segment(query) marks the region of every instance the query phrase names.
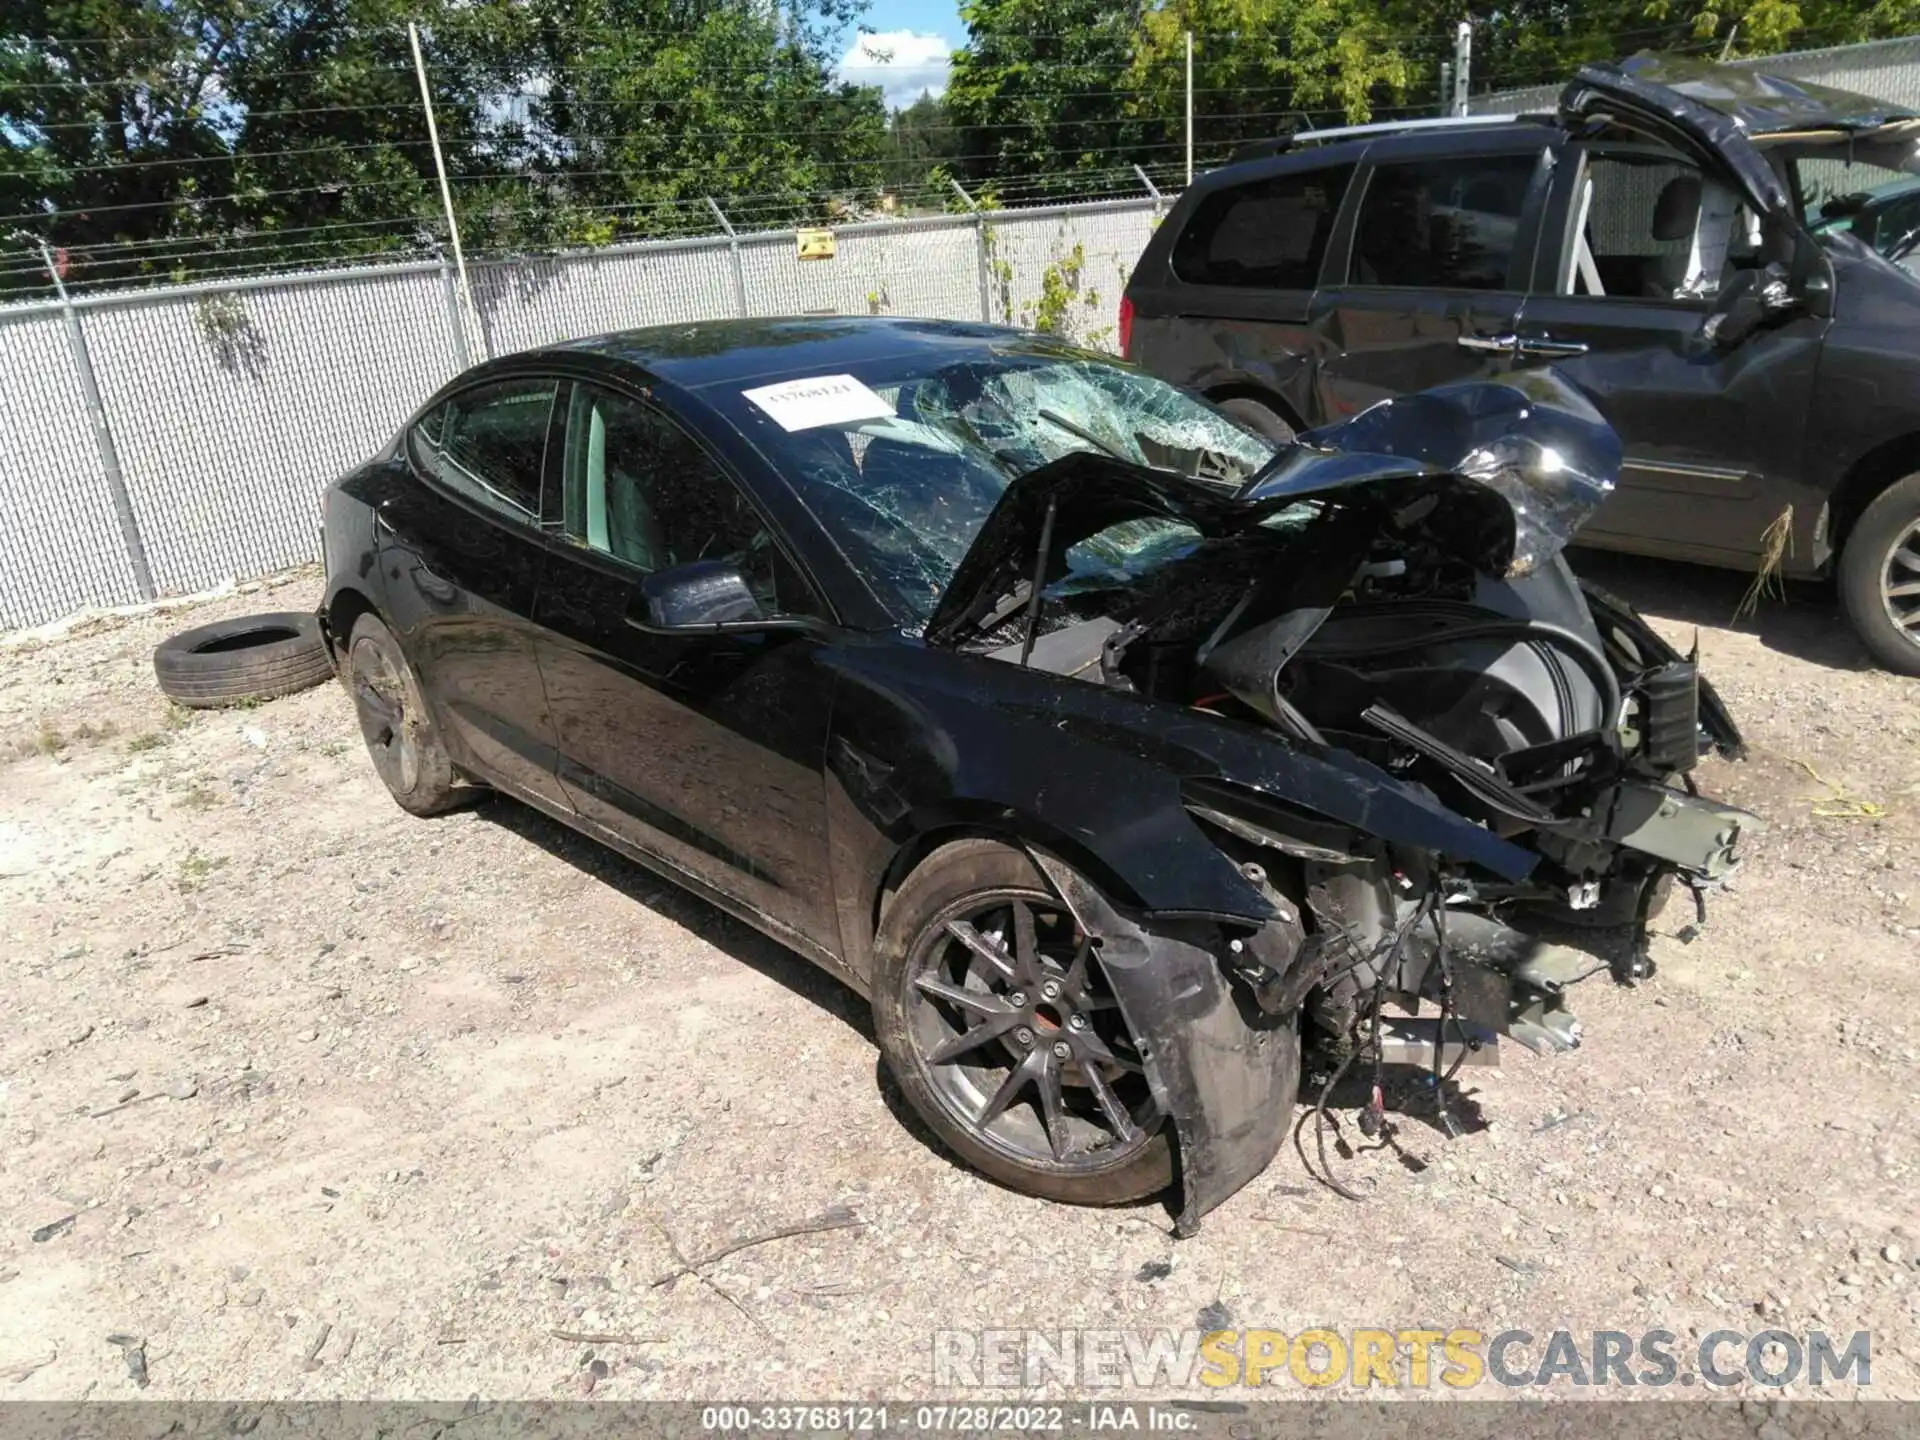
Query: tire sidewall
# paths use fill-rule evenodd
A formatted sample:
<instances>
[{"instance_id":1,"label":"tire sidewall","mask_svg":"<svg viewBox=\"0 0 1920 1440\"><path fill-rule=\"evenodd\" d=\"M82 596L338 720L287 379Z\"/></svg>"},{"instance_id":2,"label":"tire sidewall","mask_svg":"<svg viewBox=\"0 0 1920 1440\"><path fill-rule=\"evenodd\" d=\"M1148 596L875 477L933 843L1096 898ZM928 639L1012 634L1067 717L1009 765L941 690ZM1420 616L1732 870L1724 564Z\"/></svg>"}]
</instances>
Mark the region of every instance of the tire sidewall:
<instances>
[{"instance_id":1,"label":"tire sidewall","mask_svg":"<svg viewBox=\"0 0 1920 1440\"><path fill-rule=\"evenodd\" d=\"M355 653L364 642L379 651L394 671L406 693L406 703L414 719L414 740L418 753L414 784L401 790L376 761L374 770L398 804L416 814L432 814L452 803L454 772L431 709L427 706L418 678L392 631L377 616L367 612L356 619L349 635L341 677L350 694L372 758L372 742L365 734L365 719L355 687Z\"/></svg>"},{"instance_id":2,"label":"tire sidewall","mask_svg":"<svg viewBox=\"0 0 1920 1440\"><path fill-rule=\"evenodd\" d=\"M160 691L179 704L194 708L217 708L274 699L323 683L332 676L332 663L315 614L296 611L237 616L187 629L168 637L154 649L152 663ZM276 637L248 644L249 637L271 633Z\"/></svg>"},{"instance_id":3,"label":"tire sidewall","mask_svg":"<svg viewBox=\"0 0 1920 1440\"><path fill-rule=\"evenodd\" d=\"M1122 1204L1155 1195L1173 1184L1172 1126L1164 1117L1155 1135L1121 1163L1107 1170L1053 1169L1036 1161L1017 1161L977 1138L932 1085L910 1034L907 991L913 966L932 922L970 894L998 890L1026 891L1049 903L1058 903L1033 859L1015 846L984 837L951 842L932 853L915 869L888 904L875 940L871 988L876 1038L891 1075L916 1112L945 1146L982 1173L1016 1190L1067 1203L1094 1205Z\"/></svg>"},{"instance_id":4,"label":"tire sidewall","mask_svg":"<svg viewBox=\"0 0 1920 1440\"><path fill-rule=\"evenodd\" d=\"M1233 397L1212 403L1225 414L1253 430L1276 445L1289 445L1297 438L1298 430L1270 406L1249 397Z\"/></svg>"},{"instance_id":5,"label":"tire sidewall","mask_svg":"<svg viewBox=\"0 0 1920 1440\"><path fill-rule=\"evenodd\" d=\"M1920 677L1920 645L1907 638L1888 615L1882 588L1886 561L1894 542L1920 518L1920 472L1891 484L1867 507L1845 542L1838 571L1838 588L1842 605L1857 635L1880 665L1898 674Z\"/></svg>"}]
</instances>

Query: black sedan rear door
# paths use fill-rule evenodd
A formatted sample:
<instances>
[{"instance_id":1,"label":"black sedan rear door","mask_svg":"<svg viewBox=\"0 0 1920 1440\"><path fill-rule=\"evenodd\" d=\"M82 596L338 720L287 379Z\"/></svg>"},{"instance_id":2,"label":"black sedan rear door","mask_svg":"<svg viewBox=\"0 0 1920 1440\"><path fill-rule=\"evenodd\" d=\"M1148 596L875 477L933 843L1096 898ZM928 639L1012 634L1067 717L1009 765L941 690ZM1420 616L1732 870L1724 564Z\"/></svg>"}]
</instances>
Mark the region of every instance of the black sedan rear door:
<instances>
[{"instance_id":1,"label":"black sedan rear door","mask_svg":"<svg viewBox=\"0 0 1920 1440\"><path fill-rule=\"evenodd\" d=\"M553 805L566 805L554 776L554 735L535 658L533 618L547 544L541 521L550 432L556 435L555 397L560 383L548 375L496 378L459 391L430 411L407 433L405 461L417 479L394 488L374 511L383 609L423 684L457 763Z\"/></svg>"}]
</instances>

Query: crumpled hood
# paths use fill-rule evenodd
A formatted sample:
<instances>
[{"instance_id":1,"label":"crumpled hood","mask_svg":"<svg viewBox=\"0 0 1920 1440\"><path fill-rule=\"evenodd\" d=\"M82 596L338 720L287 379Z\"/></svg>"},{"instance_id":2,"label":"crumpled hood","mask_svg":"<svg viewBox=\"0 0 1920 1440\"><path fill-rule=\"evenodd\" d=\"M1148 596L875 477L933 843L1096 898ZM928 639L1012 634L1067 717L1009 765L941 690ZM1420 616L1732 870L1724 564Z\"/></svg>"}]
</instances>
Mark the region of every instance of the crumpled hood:
<instances>
[{"instance_id":1,"label":"crumpled hood","mask_svg":"<svg viewBox=\"0 0 1920 1440\"><path fill-rule=\"evenodd\" d=\"M1554 557L1613 489L1622 453L1615 433L1576 389L1548 369L1484 381L1445 386L1377 405L1349 421L1302 435L1235 492L1170 471L1157 470L1090 451L1074 451L1009 483L962 559L926 626L925 638L936 645L953 645L975 631L1034 571L1045 535L1044 581L1049 584L1067 573L1070 548L1120 522L1157 517L1183 521L1208 538L1235 533L1309 497L1377 508L1382 526L1419 527L1426 538L1494 577L1523 575Z\"/></svg>"}]
</instances>

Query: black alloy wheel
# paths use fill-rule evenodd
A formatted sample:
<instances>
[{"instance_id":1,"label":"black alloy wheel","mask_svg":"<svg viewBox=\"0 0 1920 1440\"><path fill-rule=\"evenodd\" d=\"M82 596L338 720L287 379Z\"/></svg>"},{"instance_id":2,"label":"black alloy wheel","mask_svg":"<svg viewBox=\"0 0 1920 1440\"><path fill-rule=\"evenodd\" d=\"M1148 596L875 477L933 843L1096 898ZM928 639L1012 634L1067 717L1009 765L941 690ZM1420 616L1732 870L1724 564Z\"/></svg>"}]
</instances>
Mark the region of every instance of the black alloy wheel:
<instances>
[{"instance_id":1,"label":"black alloy wheel","mask_svg":"<svg viewBox=\"0 0 1920 1440\"><path fill-rule=\"evenodd\" d=\"M876 976L876 1024L893 1071L915 1106L949 1145L981 1169L1020 1190L1074 1203L1111 1204L1154 1194L1172 1181L1169 1132L1144 1073L1143 1057L1099 961L1100 937L1083 933L1027 855L1011 847L980 839L945 847L908 880L887 920L905 906L915 922L891 965L882 935L883 974Z\"/></svg>"}]
</instances>

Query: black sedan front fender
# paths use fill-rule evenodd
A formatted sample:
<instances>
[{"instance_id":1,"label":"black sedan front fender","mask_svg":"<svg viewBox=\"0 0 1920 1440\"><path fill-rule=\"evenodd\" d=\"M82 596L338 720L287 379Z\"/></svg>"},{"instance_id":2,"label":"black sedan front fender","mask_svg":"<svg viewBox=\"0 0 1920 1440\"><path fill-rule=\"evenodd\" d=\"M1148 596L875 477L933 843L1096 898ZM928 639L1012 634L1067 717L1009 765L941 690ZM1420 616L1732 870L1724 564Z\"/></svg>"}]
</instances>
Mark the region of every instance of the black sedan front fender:
<instances>
[{"instance_id":1,"label":"black sedan front fender","mask_svg":"<svg viewBox=\"0 0 1920 1440\"><path fill-rule=\"evenodd\" d=\"M1182 1196L1175 1232L1183 1237L1196 1233L1201 1218L1266 1169L1283 1144L1292 1120L1299 1085L1301 1061L1296 1013L1268 1015L1228 978L1217 952L1221 937L1218 926L1201 920L1170 920L1124 914L1058 858L1030 845L1028 850L1083 934L1100 937L1100 961L1137 1045L1154 1100L1176 1128Z\"/></svg>"}]
</instances>

